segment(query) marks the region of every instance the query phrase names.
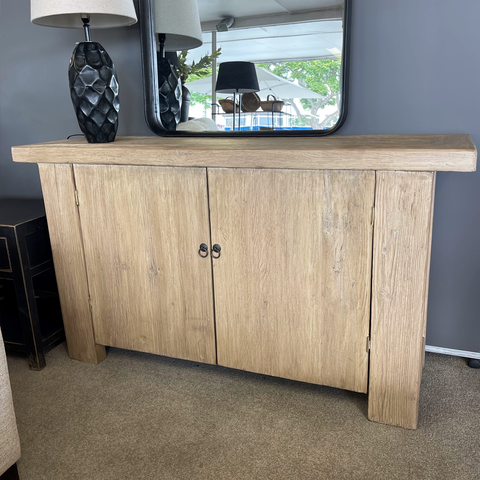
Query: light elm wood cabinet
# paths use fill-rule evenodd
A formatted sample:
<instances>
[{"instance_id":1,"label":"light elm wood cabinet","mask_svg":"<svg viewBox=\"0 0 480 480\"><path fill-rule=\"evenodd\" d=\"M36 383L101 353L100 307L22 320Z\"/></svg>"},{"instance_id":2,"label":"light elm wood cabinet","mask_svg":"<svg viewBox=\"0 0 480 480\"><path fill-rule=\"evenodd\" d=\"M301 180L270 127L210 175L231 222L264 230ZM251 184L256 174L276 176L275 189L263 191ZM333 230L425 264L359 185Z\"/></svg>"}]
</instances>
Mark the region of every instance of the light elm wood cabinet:
<instances>
[{"instance_id":1,"label":"light elm wood cabinet","mask_svg":"<svg viewBox=\"0 0 480 480\"><path fill-rule=\"evenodd\" d=\"M440 170L474 171L477 151L467 135L446 136L391 136L290 139L204 139L120 138L112 144L90 145L77 140L13 148L14 160L39 163L69 351L72 358L97 363L105 357L106 345L187 359L367 393L370 420L411 428L416 428L425 332L435 173ZM219 258L198 255L201 244L222 246Z\"/></svg>"}]
</instances>

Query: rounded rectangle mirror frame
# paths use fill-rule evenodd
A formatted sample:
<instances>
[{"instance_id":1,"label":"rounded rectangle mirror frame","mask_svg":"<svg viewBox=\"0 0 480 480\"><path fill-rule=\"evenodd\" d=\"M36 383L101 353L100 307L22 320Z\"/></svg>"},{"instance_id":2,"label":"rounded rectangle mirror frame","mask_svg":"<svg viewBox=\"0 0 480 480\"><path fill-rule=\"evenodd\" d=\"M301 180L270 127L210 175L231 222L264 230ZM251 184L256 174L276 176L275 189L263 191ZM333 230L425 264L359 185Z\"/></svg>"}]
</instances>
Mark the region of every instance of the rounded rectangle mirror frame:
<instances>
[{"instance_id":1,"label":"rounded rectangle mirror frame","mask_svg":"<svg viewBox=\"0 0 480 480\"><path fill-rule=\"evenodd\" d=\"M341 101L339 107L339 115L338 120L333 127L321 130L302 130L230 131L208 131L204 132L182 131L167 131L163 125L160 114L159 87L157 73L157 44L154 23L154 0L140 0L138 4L138 15L140 30L144 91L145 114L146 122L151 131L158 136L201 137L234 137L238 138L245 137L288 137L293 136L297 137L324 136L337 132L345 122L348 110L349 70L350 42L351 10L351 0L344 0L343 31L343 44L341 60L341 72L340 83Z\"/></svg>"}]
</instances>

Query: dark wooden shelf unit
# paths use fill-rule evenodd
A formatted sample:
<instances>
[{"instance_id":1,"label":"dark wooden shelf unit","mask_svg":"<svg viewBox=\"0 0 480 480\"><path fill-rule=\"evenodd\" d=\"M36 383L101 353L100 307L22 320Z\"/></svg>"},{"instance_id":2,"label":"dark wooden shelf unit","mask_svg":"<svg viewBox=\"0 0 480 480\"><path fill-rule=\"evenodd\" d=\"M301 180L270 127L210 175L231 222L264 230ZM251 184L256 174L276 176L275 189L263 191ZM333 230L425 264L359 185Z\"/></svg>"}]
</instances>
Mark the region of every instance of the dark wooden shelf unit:
<instances>
[{"instance_id":1,"label":"dark wooden shelf unit","mask_svg":"<svg viewBox=\"0 0 480 480\"><path fill-rule=\"evenodd\" d=\"M27 353L30 369L39 370L45 367L45 352L62 342L65 338L58 292L44 207L42 200L2 199L0 203L0 322L6 350Z\"/></svg>"}]
</instances>

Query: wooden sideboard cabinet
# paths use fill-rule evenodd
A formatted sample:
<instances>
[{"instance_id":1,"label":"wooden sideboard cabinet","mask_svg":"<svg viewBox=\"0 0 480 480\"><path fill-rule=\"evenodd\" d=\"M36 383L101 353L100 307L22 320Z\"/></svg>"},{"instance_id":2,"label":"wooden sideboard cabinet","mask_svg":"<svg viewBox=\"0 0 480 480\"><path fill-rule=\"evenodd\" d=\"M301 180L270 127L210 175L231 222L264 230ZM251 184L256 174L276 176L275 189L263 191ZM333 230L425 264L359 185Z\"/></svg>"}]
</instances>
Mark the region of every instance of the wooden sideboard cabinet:
<instances>
[{"instance_id":1,"label":"wooden sideboard cabinet","mask_svg":"<svg viewBox=\"0 0 480 480\"><path fill-rule=\"evenodd\" d=\"M190 138L122 137L109 144L90 144L78 139L12 148L14 161L39 163L39 167L70 357L95 364L105 358L105 346L131 349L367 393L369 420L416 429L425 335L435 179L435 171L475 171L476 149L468 135L426 135L422 136L370 136L314 138Z\"/></svg>"}]
</instances>

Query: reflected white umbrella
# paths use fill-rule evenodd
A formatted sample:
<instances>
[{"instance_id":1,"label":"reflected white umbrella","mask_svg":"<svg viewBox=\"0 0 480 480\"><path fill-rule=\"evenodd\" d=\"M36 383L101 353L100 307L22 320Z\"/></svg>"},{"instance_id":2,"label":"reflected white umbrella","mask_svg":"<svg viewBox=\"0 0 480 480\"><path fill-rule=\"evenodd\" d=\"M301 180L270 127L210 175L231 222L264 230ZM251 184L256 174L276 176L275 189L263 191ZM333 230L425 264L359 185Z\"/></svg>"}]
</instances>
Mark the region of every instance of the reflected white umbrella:
<instances>
[{"instance_id":1,"label":"reflected white umbrella","mask_svg":"<svg viewBox=\"0 0 480 480\"><path fill-rule=\"evenodd\" d=\"M265 98L269 95L273 95L280 99L299 98L322 98L322 96L310 90L290 81L276 75L262 67L255 67L260 89L257 93L261 98ZM212 77L210 76L201 79L186 83L185 85L190 91L205 94L212 94ZM216 96L226 96L221 94Z\"/></svg>"}]
</instances>

